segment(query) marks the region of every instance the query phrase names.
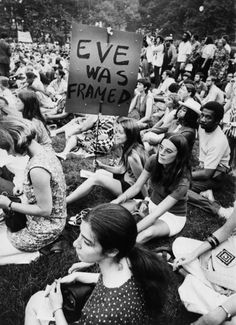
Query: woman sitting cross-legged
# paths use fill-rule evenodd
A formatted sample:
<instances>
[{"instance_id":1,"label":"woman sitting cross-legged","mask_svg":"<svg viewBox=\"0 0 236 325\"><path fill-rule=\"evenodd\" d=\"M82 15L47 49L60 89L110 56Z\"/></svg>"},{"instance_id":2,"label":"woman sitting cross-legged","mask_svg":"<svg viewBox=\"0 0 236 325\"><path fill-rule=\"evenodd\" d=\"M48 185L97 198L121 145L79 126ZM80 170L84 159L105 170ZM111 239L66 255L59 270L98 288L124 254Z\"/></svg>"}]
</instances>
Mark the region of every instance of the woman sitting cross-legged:
<instances>
[{"instance_id":1,"label":"woman sitting cross-legged","mask_svg":"<svg viewBox=\"0 0 236 325\"><path fill-rule=\"evenodd\" d=\"M190 181L189 154L189 147L186 139L183 135L176 133L167 133L161 143L157 154L151 156L148 160L143 171L135 184L113 201L113 203L122 204L133 212L137 205L137 200L127 201L135 196L149 179L151 179L150 187L152 191L151 196L146 199L149 203L149 214L138 223L138 228L139 234L136 241L143 243L155 237L170 236L175 235L181 231L186 223L187 201L187 191L189 187Z\"/></svg>"},{"instance_id":2,"label":"woman sitting cross-legged","mask_svg":"<svg viewBox=\"0 0 236 325\"><path fill-rule=\"evenodd\" d=\"M12 201L6 196L0 194L0 208L15 212L21 213L26 215L26 226L19 231L13 232L9 229L1 229L0 244L0 264L4 264L8 260L9 256L14 257L12 263L23 263L22 254L29 252L36 252L34 257L39 256L38 250L55 241L63 231L66 221L66 189L65 180L61 164L53 151L46 150L38 143L35 140L36 131L29 120L18 118L13 118L12 116L0 119L0 130L1 134L0 141L0 148L14 155L27 155L30 157L26 167L25 174L22 203L17 203Z\"/></svg>"},{"instance_id":3,"label":"woman sitting cross-legged","mask_svg":"<svg viewBox=\"0 0 236 325\"><path fill-rule=\"evenodd\" d=\"M54 282L48 290L38 292L31 297L27 305L25 315L25 325L38 325L55 320L56 325L67 325L63 310L63 299L60 284L79 281L85 283L97 283L91 295L83 307L81 315L76 324L90 325L108 324L131 325L148 325L155 324L165 302L168 280L168 269L165 263L154 254L140 245L135 244L137 235L137 228L135 220L129 211L121 206L109 203L100 205L89 212L82 220L80 237L73 243L79 258L82 262L99 263L100 273L74 272Z\"/></svg>"},{"instance_id":4,"label":"woman sitting cross-legged","mask_svg":"<svg viewBox=\"0 0 236 325\"><path fill-rule=\"evenodd\" d=\"M84 182L66 198L67 204L69 204L85 196L92 190L93 186L98 185L104 187L109 190L115 195L117 196L123 193L128 188L133 185L141 173L146 161L146 154L141 141L139 129L137 122L129 118L119 118L115 130L115 142L117 146L121 147L122 152L120 162L118 166L112 166L106 165L99 161L97 161L98 166L112 173L114 178L112 178L101 173L96 173ZM145 186L139 191L139 197L144 197L148 194Z\"/></svg>"}]
</instances>

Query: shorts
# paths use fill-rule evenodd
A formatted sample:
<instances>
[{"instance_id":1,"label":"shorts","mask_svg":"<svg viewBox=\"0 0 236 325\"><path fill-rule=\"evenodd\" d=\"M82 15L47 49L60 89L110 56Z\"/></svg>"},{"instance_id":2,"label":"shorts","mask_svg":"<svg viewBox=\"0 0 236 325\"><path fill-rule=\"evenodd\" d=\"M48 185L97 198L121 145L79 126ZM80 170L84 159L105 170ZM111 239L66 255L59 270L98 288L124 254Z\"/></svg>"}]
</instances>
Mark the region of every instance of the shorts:
<instances>
[{"instance_id":1,"label":"shorts","mask_svg":"<svg viewBox=\"0 0 236 325\"><path fill-rule=\"evenodd\" d=\"M161 220L166 223L170 231L169 236L169 237L173 236L177 234L184 228L186 221L186 216L178 216L167 211L162 216L157 219L160 220ZM149 197L148 197L144 199L148 201L149 201L149 213L153 212L157 207L157 205L153 203Z\"/></svg>"}]
</instances>

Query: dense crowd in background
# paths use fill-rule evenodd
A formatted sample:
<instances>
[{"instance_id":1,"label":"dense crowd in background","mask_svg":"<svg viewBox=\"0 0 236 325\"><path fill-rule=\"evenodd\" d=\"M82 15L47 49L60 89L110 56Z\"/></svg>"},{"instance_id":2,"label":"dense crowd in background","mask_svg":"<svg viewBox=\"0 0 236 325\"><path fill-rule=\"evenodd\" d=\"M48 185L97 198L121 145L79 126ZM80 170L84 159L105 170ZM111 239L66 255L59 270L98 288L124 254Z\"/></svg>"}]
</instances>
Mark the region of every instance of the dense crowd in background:
<instances>
[{"instance_id":1,"label":"dense crowd in background","mask_svg":"<svg viewBox=\"0 0 236 325\"><path fill-rule=\"evenodd\" d=\"M167 263L142 245L153 239L178 235L185 226L188 217L187 206L195 206L216 217L225 220L225 224L202 242L188 238L176 237L173 246L174 260L173 269L186 274L179 292L181 299L190 310L203 315L194 324L222 324L226 319L228 324L234 324L236 312L235 277L231 281L223 270L217 280L205 275L204 270L215 271L215 251L223 243L230 241L234 253L236 249L236 238L233 234L236 224L236 209L232 207L224 208L215 200L214 191L220 192L227 175L236 176L236 52L231 48L227 35L217 39L207 36L202 40L186 31L180 41L174 40L172 34L164 37L158 31L144 35L136 87L130 105L127 117L102 116L67 113L66 108L66 98L69 70L70 47L53 44L9 44L3 34L0 40L0 194L1 221L0 252L0 265L28 263L38 258L43 250L57 251L60 247L60 237L66 224L80 226L80 236L74 243L80 262L72 267L68 276L56 281L47 290L36 293L30 300L26 308L25 324L41 324L43 320L55 321L57 325L67 324L62 308L62 298L60 284L77 281L98 283L83 309L78 324L152 324L164 305L168 278ZM79 160L94 157L95 172L87 175L87 179L67 196L65 178L61 164L73 156ZM90 209L80 211L74 216L67 216L66 207L89 194L94 186L101 186L112 192L115 198L112 202ZM25 225L16 230L6 221L11 212L26 215ZM65 146L62 152L56 153L52 145L52 138L64 133ZM81 268L97 263L100 268L100 274L80 272ZM200 166L192 168L192 148L196 146ZM107 165L98 159L97 155L113 157Z\"/></svg>"}]
</instances>

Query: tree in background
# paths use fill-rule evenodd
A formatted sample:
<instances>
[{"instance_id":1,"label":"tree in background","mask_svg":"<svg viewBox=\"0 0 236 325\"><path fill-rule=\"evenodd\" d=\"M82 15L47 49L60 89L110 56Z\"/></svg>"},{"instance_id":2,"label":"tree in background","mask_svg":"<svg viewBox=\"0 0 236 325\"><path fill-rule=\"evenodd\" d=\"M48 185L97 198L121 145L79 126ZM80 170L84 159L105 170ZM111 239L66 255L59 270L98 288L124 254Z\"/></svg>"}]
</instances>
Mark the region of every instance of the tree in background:
<instances>
[{"instance_id":1,"label":"tree in background","mask_svg":"<svg viewBox=\"0 0 236 325\"><path fill-rule=\"evenodd\" d=\"M175 39L180 38L184 30L189 30L193 33L197 34L201 37L209 34L215 37L219 37L223 34L227 34L231 36L231 40L234 39L235 25L234 19L236 15L235 0L228 0L226 1L218 0L128 0L22 0L0 0L0 22L1 20L0 32L4 30L8 32L9 36L16 38L17 30L24 30L30 31L33 38L44 41L46 36L49 35L52 41L56 40L65 41L70 33L71 23L73 19L84 24L93 25L97 22L101 21L104 26L111 26L115 29L120 29L132 31L145 27L149 30L154 30L157 28L162 28L163 35L173 34ZM198 10L202 6L203 10Z\"/></svg>"},{"instance_id":2,"label":"tree in background","mask_svg":"<svg viewBox=\"0 0 236 325\"><path fill-rule=\"evenodd\" d=\"M181 36L184 30L189 30L193 33L195 33L202 37L208 34L218 37L224 34L229 34L233 40L235 37L235 25L234 23L236 15L235 0L228 0L224 2L221 0L161 0L157 1L153 0L140 0L140 13L143 24L152 29L159 28L163 28L163 34L173 34L177 38ZM203 11L198 10L202 5Z\"/></svg>"}]
</instances>

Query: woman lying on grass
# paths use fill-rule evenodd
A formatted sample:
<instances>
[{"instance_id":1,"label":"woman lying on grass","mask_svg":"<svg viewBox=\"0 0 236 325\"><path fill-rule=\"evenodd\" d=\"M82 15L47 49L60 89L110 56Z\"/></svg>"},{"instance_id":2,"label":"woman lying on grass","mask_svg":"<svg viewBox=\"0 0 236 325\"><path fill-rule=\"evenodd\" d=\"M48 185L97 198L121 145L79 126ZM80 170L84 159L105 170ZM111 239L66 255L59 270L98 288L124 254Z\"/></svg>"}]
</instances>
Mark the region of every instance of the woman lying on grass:
<instances>
[{"instance_id":1,"label":"woman lying on grass","mask_svg":"<svg viewBox=\"0 0 236 325\"><path fill-rule=\"evenodd\" d=\"M146 156L144 148L141 141L139 130L137 123L131 119L127 118L120 118L116 126L115 135L115 142L117 146L121 147L122 152L120 162L118 166L112 166L106 165L99 161L97 161L97 165L103 169L112 173L114 178L98 173L97 173L89 178L67 197L67 205L83 197L89 193L95 185L101 186L111 191L116 196L120 195L128 188L133 185L141 173L145 164ZM140 189L139 197L145 196L147 195L146 186Z\"/></svg>"},{"instance_id":2,"label":"woman lying on grass","mask_svg":"<svg viewBox=\"0 0 236 325\"><path fill-rule=\"evenodd\" d=\"M170 236L175 235L181 231L186 223L187 203L187 191L189 187L190 179L189 156L189 149L186 138L182 135L177 133L167 133L161 143L158 153L150 157L147 162L143 171L135 184L113 201L113 203L122 204L132 212L137 206L137 201L126 201L134 197L141 189L148 180L151 179L151 197L146 199L149 203L149 214L138 223L138 230L139 234L137 238L138 242L143 243L155 237Z\"/></svg>"},{"instance_id":3,"label":"woman lying on grass","mask_svg":"<svg viewBox=\"0 0 236 325\"><path fill-rule=\"evenodd\" d=\"M26 307L25 320L25 325L36 325L44 324L40 318L41 309L48 310L47 316L44 311L44 320L53 320L54 314L56 325L68 325L63 312L63 300L61 292L60 283L69 283L78 281L86 283L96 283L94 290L82 310L81 316L76 324L93 325L105 324L150 325L154 323L164 304L167 290L167 267L155 254L140 246L136 245L137 227L134 219L130 212L121 206L113 204L102 204L89 212L82 220L80 237L73 243L78 256L82 262L99 263L100 273L74 272L54 282L49 290L38 292L32 296Z\"/></svg>"}]
</instances>

